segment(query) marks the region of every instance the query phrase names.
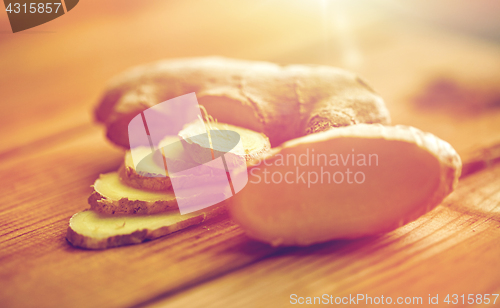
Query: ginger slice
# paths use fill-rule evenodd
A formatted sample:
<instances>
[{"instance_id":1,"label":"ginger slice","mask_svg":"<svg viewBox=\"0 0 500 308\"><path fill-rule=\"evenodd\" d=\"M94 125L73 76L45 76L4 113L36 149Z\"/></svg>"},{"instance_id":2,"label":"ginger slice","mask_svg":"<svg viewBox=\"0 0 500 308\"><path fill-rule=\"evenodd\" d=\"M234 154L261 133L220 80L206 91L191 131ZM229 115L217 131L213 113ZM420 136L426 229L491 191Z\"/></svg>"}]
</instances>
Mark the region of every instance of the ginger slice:
<instances>
[{"instance_id":1,"label":"ginger slice","mask_svg":"<svg viewBox=\"0 0 500 308\"><path fill-rule=\"evenodd\" d=\"M240 127L223 123L207 123L200 121L196 121L187 125L179 134L182 139L184 146L195 161L202 164L207 162L207 153L212 152L212 157L219 157L227 153L235 155L242 158L246 161L259 158L269 151L271 147L269 140L264 134Z\"/></svg>"},{"instance_id":2,"label":"ginger slice","mask_svg":"<svg viewBox=\"0 0 500 308\"><path fill-rule=\"evenodd\" d=\"M175 177L176 181L176 188L192 187L201 183L209 183L226 179L226 174L219 172L208 167L201 169L205 174L197 174L196 182L192 181L192 175L186 175L186 171L182 175L169 173L165 165L174 167L174 170L187 170L199 166L184 149L179 137L175 136L167 136L159 142L158 150L153 151L148 147L137 147L126 152L124 162L118 171L119 175L121 181L128 186L139 189L163 192L171 189L172 183L171 177ZM200 167L196 171L200 171Z\"/></svg>"},{"instance_id":3,"label":"ginger slice","mask_svg":"<svg viewBox=\"0 0 500 308\"><path fill-rule=\"evenodd\" d=\"M120 180L128 186L139 189L146 189L156 191L165 191L172 186L168 173L165 169L161 153L159 152L152 154L150 147L138 147L126 152L123 165L118 169ZM140 167L138 171L134 163L134 158L138 162L140 161ZM131 151L134 151L134 157L133 159Z\"/></svg>"},{"instance_id":4,"label":"ginger slice","mask_svg":"<svg viewBox=\"0 0 500 308\"><path fill-rule=\"evenodd\" d=\"M70 220L66 238L74 246L90 249L103 249L131 244L137 244L149 240L158 238L188 227L199 224L207 220L226 213L225 205L221 204L207 209L184 215L181 215L177 212L165 213L150 215L142 215L122 216L102 214L92 210L87 210L74 214Z\"/></svg>"},{"instance_id":5,"label":"ginger slice","mask_svg":"<svg viewBox=\"0 0 500 308\"><path fill-rule=\"evenodd\" d=\"M92 210L105 214L129 215L134 214L154 214L175 211L179 210L178 201L182 197L182 203L184 207L196 206L214 198L219 199L225 199L226 191L221 191L221 182L215 181L213 177L205 178L184 176L178 186L181 197L177 197L172 189L163 192L137 189L126 185L120 181L117 171L105 174L101 174L94 184L94 191L91 195L88 200ZM191 181L195 184L189 185L183 182ZM228 181L224 171L224 180ZM225 197L220 197L222 193Z\"/></svg>"},{"instance_id":6,"label":"ginger slice","mask_svg":"<svg viewBox=\"0 0 500 308\"><path fill-rule=\"evenodd\" d=\"M170 210L177 209L177 204L173 190L157 191L153 191L143 190L128 186L121 182L117 171L105 174L101 174L94 184L94 191L88 200L92 210L102 213L109 214L151 214L164 212Z\"/></svg>"},{"instance_id":7,"label":"ginger slice","mask_svg":"<svg viewBox=\"0 0 500 308\"><path fill-rule=\"evenodd\" d=\"M432 135L411 127L400 126L390 127L380 125L359 124L313 134L287 142L265 157L264 163L254 162L249 169L249 181L246 187L231 199L229 210L232 217L246 232L250 237L276 245L306 245L341 238L351 238L387 232L415 219L438 205L454 188L460 175L461 161L454 149L447 143Z\"/></svg>"},{"instance_id":8,"label":"ginger slice","mask_svg":"<svg viewBox=\"0 0 500 308\"><path fill-rule=\"evenodd\" d=\"M182 188L193 187L201 185L208 185L215 182L218 182L227 180L226 172L210 166L210 164L202 164L198 163L192 159L190 154L184 148L183 144L178 136L169 136L159 141L159 147L168 168L172 169L168 176L175 181L175 188Z\"/></svg>"}]
</instances>

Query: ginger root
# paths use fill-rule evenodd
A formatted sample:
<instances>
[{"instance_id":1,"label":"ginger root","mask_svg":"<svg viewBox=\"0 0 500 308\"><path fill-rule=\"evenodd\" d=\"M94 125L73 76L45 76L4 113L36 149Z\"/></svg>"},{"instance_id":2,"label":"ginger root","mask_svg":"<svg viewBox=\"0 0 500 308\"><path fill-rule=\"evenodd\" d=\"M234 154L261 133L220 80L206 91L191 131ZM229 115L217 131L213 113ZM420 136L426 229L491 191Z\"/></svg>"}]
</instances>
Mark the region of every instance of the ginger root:
<instances>
[{"instance_id":1,"label":"ginger root","mask_svg":"<svg viewBox=\"0 0 500 308\"><path fill-rule=\"evenodd\" d=\"M275 245L306 245L341 238L351 238L389 231L416 218L435 207L452 191L458 180L461 168L460 158L449 144L432 135L410 127L379 125L390 123L389 114L381 98L363 81L354 74L333 67L297 65L282 66L265 62L244 61L216 57L168 60L131 69L114 80L95 111L96 119L106 125L108 139L121 146L129 147L128 124L138 114L159 103L195 91L199 103L210 117L228 125L229 131L240 129L241 145L233 149L230 145L236 143L229 134L221 136L223 148L214 147L210 132L205 139L195 137L205 133L201 122L183 128L185 115L170 120L169 126L177 129L187 152L191 155L196 171L205 174L204 163L224 152L245 159L249 168L238 168L231 176L248 171L248 184L228 201L231 216L251 237ZM142 189L135 189L123 184L116 173L101 176L94 186L95 192L88 200L94 212L76 214L73 225L77 226L89 216L92 223L90 229L95 230L101 222L113 221L122 230L127 228L128 221L95 218L96 212L132 214L142 214L169 215L178 207L173 192L155 190L174 182L175 173L180 170L180 179L190 183L189 163L176 159L176 153L162 153L166 164L170 164L163 180L145 179L139 167L120 172L124 183ZM69 225L68 236L80 246L101 248L142 241L155 227L142 226L142 234L134 228L97 237L90 231ZM207 181L223 179L227 174L218 170L208 176ZM168 151L176 146L162 146L158 147ZM192 195L196 201L196 186ZM156 160L152 152L149 159Z\"/></svg>"},{"instance_id":2,"label":"ginger root","mask_svg":"<svg viewBox=\"0 0 500 308\"><path fill-rule=\"evenodd\" d=\"M458 180L461 168L461 161L454 149L447 143L432 135L410 127L359 124L309 135L286 142L265 157L265 161L254 161L249 169L249 184L230 200L229 210L232 217L246 232L250 237L276 245L306 245L341 238L352 238L389 231L415 219L435 207L452 191Z\"/></svg>"},{"instance_id":3,"label":"ginger root","mask_svg":"<svg viewBox=\"0 0 500 308\"><path fill-rule=\"evenodd\" d=\"M217 57L166 60L132 69L114 79L95 111L96 119L106 125L108 138L113 142L124 147L129 147L127 124L137 115L146 109L164 101L188 93L195 92L200 105L204 106L210 115L222 122L261 132L268 136L273 147L287 141L307 134L358 123L390 123L389 114L381 98L356 75L334 67L298 65L280 66L272 63L229 59ZM168 123L173 126L180 123Z\"/></svg>"}]
</instances>

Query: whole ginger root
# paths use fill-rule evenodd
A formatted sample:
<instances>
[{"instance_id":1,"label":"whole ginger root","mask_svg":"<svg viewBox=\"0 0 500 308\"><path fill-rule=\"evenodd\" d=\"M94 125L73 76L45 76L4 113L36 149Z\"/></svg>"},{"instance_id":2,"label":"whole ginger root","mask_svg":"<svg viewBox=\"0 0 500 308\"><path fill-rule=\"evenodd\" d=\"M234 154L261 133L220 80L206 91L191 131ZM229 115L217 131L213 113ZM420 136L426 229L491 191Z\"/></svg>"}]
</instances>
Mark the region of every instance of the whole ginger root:
<instances>
[{"instance_id":1,"label":"whole ginger root","mask_svg":"<svg viewBox=\"0 0 500 308\"><path fill-rule=\"evenodd\" d=\"M389 124L390 120L389 113L380 97L356 75L337 68L322 66L295 65L281 66L272 63L229 59L218 57L167 60L133 68L114 79L95 111L96 119L106 125L108 138L113 142L124 147L129 147L127 127L131 119L145 109L172 98L188 93L195 92L200 105L204 106L209 114L220 122L238 126L260 132L268 136L273 147L285 141L331 128L361 123L374 123Z\"/></svg>"}]
</instances>

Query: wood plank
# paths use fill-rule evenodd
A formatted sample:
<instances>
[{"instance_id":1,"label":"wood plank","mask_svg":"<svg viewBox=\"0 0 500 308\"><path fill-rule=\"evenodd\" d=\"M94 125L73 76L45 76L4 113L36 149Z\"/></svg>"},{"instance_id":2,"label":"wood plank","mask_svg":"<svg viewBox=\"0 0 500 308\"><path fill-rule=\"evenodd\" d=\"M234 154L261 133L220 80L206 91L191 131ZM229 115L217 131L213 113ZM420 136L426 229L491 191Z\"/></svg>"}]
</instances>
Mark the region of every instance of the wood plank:
<instances>
[{"instance_id":1,"label":"wood plank","mask_svg":"<svg viewBox=\"0 0 500 308\"><path fill-rule=\"evenodd\" d=\"M142 303L212 279L257 261L276 252L275 248L250 240L227 218L211 221L158 240L139 245L101 251L88 251L72 248L64 239L69 217L74 213L88 207L85 200L91 191L90 186L99 173L115 170L122 159L122 152L112 147L99 137L100 130L93 127L74 140L64 137L49 147L30 153L25 153L18 159L10 159L0 166L0 186L13 193L1 195L0 203L0 298L10 306L71 306L86 307L100 305L112 307ZM366 253L367 249L374 250L369 239L352 242L334 242L326 245L353 247ZM296 258L308 254L307 249L301 252L292 249L279 251L284 255L288 253ZM477 183L478 187L486 183L493 185L497 182L487 180ZM322 246L310 248L312 253ZM262 273L258 268L249 270ZM270 269L263 267L264 273Z\"/></svg>"},{"instance_id":2,"label":"wood plank","mask_svg":"<svg viewBox=\"0 0 500 308\"><path fill-rule=\"evenodd\" d=\"M294 40L309 41L309 36L318 26L314 12L302 13L300 17L295 16L299 9L294 6L284 7L278 3L263 6L248 0L237 3L226 0L174 2L155 0L138 4L134 1L111 0L104 3L80 1L76 8L64 16L29 30L12 35L6 14L0 14L0 91L3 100L0 106L0 135L3 141L0 145L0 152L32 142L38 136L45 137L66 129L76 122L80 124L91 122L91 109L102 93L107 82L115 75L133 66L167 58L212 55L221 55L239 58L259 59L260 55L256 55L256 47ZM227 23L236 23L235 27L228 27Z\"/></svg>"},{"instance_id":3,"label":"wood plank","mask_svg":"<svg viewBox=\"0 0 500 308\"><path fill-rule=\"evenodd\" d=\"M202 304L202 300L222 300L226 304L265 303L281 305L283 298L271 299L271 291L281 295L289 291L311 294L321 291L343 294L362 291L383 292L407 285L409 295L432 289L422 275L433 277L437 286L446 281L455 292L482 291L500 283L488 267L498 260L497 240L498 218L490 218L474 205L495 207L494 199L487 197L497 189L489 171L481 171L477 185L461 184L459 202L448 203L432 212L438 219L411 224L380 238L333 242L304 249L285 249L263 262L258 261L278 251L269 246L248 240L227 217L145 244L95 252L72 248L64 239L69 216L87 207L86 199L97 174L117 169L123 154L106 141L100 128L93 126L90 111L110 77L131 66L164 58L219 54L232 57L292 63L327 64L349 68L363 75L386 99L395 123L413 125L436 134L452 143L467 160L471 147L483 148L498 141L499 108L491 108L474 115L458 116L446 109L417 109L414 102L434 80L445 77L457 82L461 87L488 94L499 85L500 49L498 45L433 29L426 29L374 14L370 7L359 14L350 13L353 39L364 61L358 66L346 63L337 32L326 34L332 45L324 50L324 26L317 11L308 4L246 1L236 2L228 0L178 2L154 1L138 4L133 1L110 0L105 3L83 1L68 15L41 26L34 32L14 35L0 32L0 92L2 96L0 107L0 188L0 305L15 307L83 307L96 306L115 307L154 302L157 298L182 292L165 302L169 304ZM482 153L470 174L494 162ZM461 276L474 280L477 289L461 284ZM209 281L241 268L229 277ZM0 24L6 26L4 13ZM242 291L247 283L250 289Z\"/></svg>"},{"instance_id":4,"label":"wood plank","mask_svg":"<svg viewBox=\"0 0 500 308\"><path fill-rule=\"evenodd\" d=\"M0 198L0 296L3 305L11 307L93 307L97 306L118 307L148 300L161 294L199 282L253 262L276 250L258 242L249 242L240 229L226 217L184 230L159 240L138 245L103 251L88 251L74 248L66 242L65 236L69 218L75 213L88 207L86 200L91 191L90 186L100 173L115 170L122 159L122 152L112 147L99 138L100 130L95 128L72 140L64 137L59 143L39 151L32 149L31 155L24 153L22 159L9 160L0 166L0 186L5 193Z\"/></svg>"},{"instance_id":5,"label":"wood plank","mask_svg":"<svg viewBox=\"0 0 500 308\"><path fill-rule=\"evenodd\" d=\"M428 296L438 294L441 306L448 305L442 302L447 294L484 294L500 293L500 273L497 269L500 253L500 164L477 173L461 181L457 190L435 209L413 222L382 236L351 241L335 241L306 248L283 249L278 254L229 274L159 301L149 303L148 307L282 307L290 305L290 294L306 297L320 296L327 294L339 297L366 293L370 297L390 296L395 301L397 297L422 297L424 304L428 304Z\"/></svg>"}]
</instances>

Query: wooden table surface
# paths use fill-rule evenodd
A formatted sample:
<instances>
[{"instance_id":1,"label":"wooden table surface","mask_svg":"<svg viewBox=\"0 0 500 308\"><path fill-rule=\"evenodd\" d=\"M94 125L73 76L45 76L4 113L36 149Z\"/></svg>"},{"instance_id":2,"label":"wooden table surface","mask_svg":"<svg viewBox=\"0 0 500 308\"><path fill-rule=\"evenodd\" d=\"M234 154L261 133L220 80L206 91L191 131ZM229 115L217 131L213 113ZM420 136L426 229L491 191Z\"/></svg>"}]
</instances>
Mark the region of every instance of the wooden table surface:
<instances>
[{"instance_id":1,"label":"wooden table surface","mask_svg":"<svg viewBox=\"0 0 500 308\"><path fill-rule=\"evenodd\" d=\"M290 295L310 297L328 294L335 297L363 294L373 297L422 297L425 305L429 297L438 295L441 306L446 294L500 294L500 165L496 164L500 153L500 43L466 35L420 22L370 1L360 1L323 9L318 2L274 0L158 1L107 0L103 1L82 1L69 13L51 22L23 32L11 34L6 12L0 16L0 307L127 307L132 306L169 307L278 307L290 305ZM102 127L93 123L91 111L112 76L131 66L165 58L216 55L290 63L312 63L339 66L358 72L384 97L395 124L413 125L449 141L458 151L465 163L464 173L456 191L434 210L415 221L387 234L355 240L334 241L305 248L276 248L248 239L240 228L226 216L144 244L99 251L75 249L64 239L70 215L88 207L86 200L92 190L90 186L99 174L117 169L124 153L105 140Z\"/></svg>"}]
</instances>

